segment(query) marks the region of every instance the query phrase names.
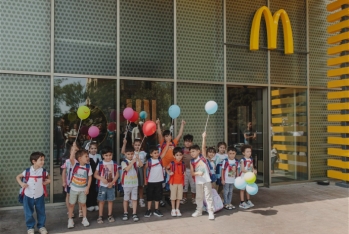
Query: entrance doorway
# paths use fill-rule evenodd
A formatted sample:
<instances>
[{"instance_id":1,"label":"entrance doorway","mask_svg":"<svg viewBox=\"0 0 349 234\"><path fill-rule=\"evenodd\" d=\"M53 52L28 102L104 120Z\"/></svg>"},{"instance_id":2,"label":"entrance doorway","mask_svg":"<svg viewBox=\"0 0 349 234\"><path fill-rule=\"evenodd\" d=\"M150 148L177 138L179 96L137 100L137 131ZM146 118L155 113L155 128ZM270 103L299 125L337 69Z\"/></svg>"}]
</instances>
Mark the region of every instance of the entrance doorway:
<instances>
[{"instance_id":1,"label":"entrance doorway","mask_svg":"<svg viewBox=\"0 0 349 234\"><path fill-rule=\"evenodd\" d=\"M252 147L252 157L254 165L258 172L256 183L260 185L269 185L269 175L268 171L269 164L268 150L268 141L266 140L268 136L267 107L268 109L267 100L267 88L262 87L242 86L235 87L227 87L228 101L227 105L228 115L228 146L234 146L237 150L237 159L241 159L243 156L240 148L245 144L250 144Z\"/></svg>"}]
</instances>

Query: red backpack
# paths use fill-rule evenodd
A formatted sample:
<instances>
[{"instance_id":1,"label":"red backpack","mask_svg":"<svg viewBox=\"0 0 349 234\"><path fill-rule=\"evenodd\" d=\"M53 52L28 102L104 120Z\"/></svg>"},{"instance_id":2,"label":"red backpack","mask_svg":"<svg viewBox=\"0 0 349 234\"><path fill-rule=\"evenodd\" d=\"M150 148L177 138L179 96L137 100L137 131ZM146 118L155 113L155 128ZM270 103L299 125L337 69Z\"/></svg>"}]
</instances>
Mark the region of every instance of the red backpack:
<instances>
[{"instance_id":1,"label":"red backpack","mask_svg":"<svg viewBox=\"0 0 349 234\"><path fill-rule=\"evenodd\" d=\"M162 160L161 158L157 159L160 161L157 163L152 165L151 158L147 160L147 164L148 166L146 172L146 179L147 183L150 175L151 169L151 168L160 164L162 168L163 166Z\"/></svg>"},{"instance_id":2,"label":"red backpack","mask_svg":"<svg viewBox=\"0 0 349 234\"><path fill-rule=\"evenodd\" d=\"M199 155L199 159L196 163L194 159L190 159L192 160L190 161L194 171L195 171L195 168L197 164L201 161L203 161L205 164L209 173L211 181L214 181L215 179L211 172L211 166L209 162L201 155ZM194 182L195 180L195 176L193 176Z\"/></svg>"},{"instance_id":3,"label":"red backpack","mask_svg":"<svg viewBox=\"0 0 349 234\"><path fill-rule=\"evenodd\" d=\"M177 168L175 163L176 162L172 161L169 163L171 164L170 167L171 172L175 173L176 168ZM186 169L185 166L185 164L182 160L182 174L184 175ZM172 175L171 177L170 175L169 184L173 184L174 179L174 175ZM183 175L183 179L182 183L184 187L184 177Z\"/></svg>"},{"instance_id":4,"label":"red backpack","mask_svg":"<svg viewBox=\"0 0 349 234\"><path fill-rule=\"evenodd\" d=\"M127 175L128 171L124 170L123 170L121 182L121 185L124 185L124 177ZM136 169L136 173L138 173L138 168L136 164L136 163L133 164L135 171ZM122 161L125 162L128 167L129 163L126 159Z\"/></svg>"},{"instance_id":5,"label":"red backpack","mask_svg":"<svg viewBox=\"0 0 349 234\"><path fill-rule=\"evenodd\" d=\"M233 166L230 166L228 158L227 158L223 160L222 165L222 176L225 181L225 172L228 168L229 172L231 170ZM238 166L239 160L238 162L235 158L235 167L238 168Z\"/></svg>"},{"instance_id":6,"label":"red backpack","mask_svg":"<svg viewBox=\"0 0 349 234\"><path fill-rule=\"evenodd\" d=\"M30 176L30 168L27 168L25 171L25 176L21 178L23 183L27 183L31 177L32 178L36 180L35 181L40 178L44 179L43 180L47 178L47 173L46 169L43 169L42 176ZM24 194L25 188L21 188L19 192L18 201L21 203L23 203ZM43 185L44 195L46 198L48 195L46 185Z\"/></svg>"}]
</instances>

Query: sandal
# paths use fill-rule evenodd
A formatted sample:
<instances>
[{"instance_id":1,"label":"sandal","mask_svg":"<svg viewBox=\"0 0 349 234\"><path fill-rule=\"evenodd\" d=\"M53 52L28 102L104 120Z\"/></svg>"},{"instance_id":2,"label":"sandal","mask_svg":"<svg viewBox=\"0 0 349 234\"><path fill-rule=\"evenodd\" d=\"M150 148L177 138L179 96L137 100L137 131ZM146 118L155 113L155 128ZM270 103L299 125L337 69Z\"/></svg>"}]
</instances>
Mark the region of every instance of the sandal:
<instances>
[{"instance_id":1,"label":"sandal","mask_svg":"<svg viewBox=\"0 0 349 234\"><path fill-rule=\"evenodd\" d=\"M98 225L99 224L102 224L103 222L103 217L101 216L99 216L97 220Z\"/></svg>"},{"instance_id":2,"label":"sandal","mask_svg":"<svg viewBox=\"0 0 349 234\"><path fill-rule=\"evenodd\" d=\"M114 222L115 220L112 215L109 215L108 218L109 223L110 222Z\"/></svg>"},{"instance_id":3,"label":"sandal","mask_svg":"<svg viewBox=\"0 0 349 234\"><path fill-rule=\"evenodd\" d=\"M196 204L196 199L194 198L192 198L192 204L196 205L194 204Z\"/></svg>"},{"instance_id":4,"label":"sandal","mask_svg":"<svg viewBox=\"0 0 349 234\"><path fill-rule=\"evenodd\" d=\"M230 209L235 209L235 206L231 204L228 205L232 208Z\"/></svg>"},{"instance_id":5,"label":"sandal","mask_svg":"<svg viewBox=\"0 0 349 234\"><path fill-rule=\"evenodd\" d=\"M228 210L232 210L233 208L229 205L225 205L224 208Z\"/></svg>"},{"instance_id":6,"label":"sandal","mask_svg":"<svg viewBox=\"0 0 349 234\"><path fill-rule=\"evenodd\" d=\"M180 204L185 204L187 202L187 198L183 198L180 202Z\"/></svg>"}]
</instances>

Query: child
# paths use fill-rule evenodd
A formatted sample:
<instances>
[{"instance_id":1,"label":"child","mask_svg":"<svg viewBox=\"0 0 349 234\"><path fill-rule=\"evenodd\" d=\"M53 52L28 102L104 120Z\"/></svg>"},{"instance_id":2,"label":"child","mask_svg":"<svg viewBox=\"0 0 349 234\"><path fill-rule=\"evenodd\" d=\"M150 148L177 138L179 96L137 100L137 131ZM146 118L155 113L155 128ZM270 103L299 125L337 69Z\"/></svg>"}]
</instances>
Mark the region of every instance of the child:
<instances>
[{"instance_id":1,"label":"child","mask_svg":"<svg viewBox=\"0 0 349 234\"><path fill-rule=\"evenodd\" d=\"M223 185L221 183L221 169L223 160L225 160L228 156L225 151L227 146L225 142L220 142L217 144L218 152L219 153L216 153L214 160L215 161L217 178L219 180L217 181L218 187L218 191L217 189L218 195L219 193L222 198L222 194L221 194L223 189Z\"/></svg>"},{"instance_id":2,"label":"child","mask_svg":"<svg viewBox=\"0 0 349 234\"><path fill-rule=\"evenodd\" d=\"M159 158L159 149L155 146L150 146L149 151L151 158L147 160L144 170L144 176L145 180L144 184L147 185L146 196L147 194L147 210L144 217L150 217L152 214L151 209L152 201L156 202L155 205L154 215L161 217L163 216L159 209L159 203L162 197L162 184L164 180L163 167L163 163L161 158ZM164 157L168 151L171 143L167 141L166 146L162 152L161 157Z\"/></svg>"},{"instance_id":3,"label":"child","mask_svg":"<svg viewBox=\"0 0 349 234\"><path fill-rule=\"evenodd\" d=\"M89 191L89 193L87 196L86 206L88 211L94 211L94 210L98 211L99 209L97 201L97 196L96 183L96 179L93 175L92 179L91 184ZM89 155L90 167L91 169L93 174L95 173L97 165L102 161L101 155L99 154L97 154L97 143L95 142L91 142L93 143L89 144Z\"/></svg>"},{"instance_id":4,"label":"child","mask_svg":"<svg viewBox=\"0 0 349 234\"><path fill-rule=\"evenodd\" d=\"M183 152L181 148L176 146L173 150L173 152L175 160L170 163L166 169L167 172L170 176L169 185L170 183L171 199L171 203L172 207L171 216L175 217L176 216L181 216L180 209L179 211L180 201L183 196L184 177L185 169L185 165L183 161L182 160L183 156Z\"/></svg>"},{"instance_id":5,"label":"child","mask_svg":"<svg viewBox=\"0 0 349 234\"><path fill-rule=\"evenodd\" d=\"M212 189L211 185L210 172L207 163L206 159L200 155L200 149L198 145L193 145L190 149L190 151L192 158L190 166L191 168L191 176L195 176L196 190L196 203L197 207L195 212L192 215L192 217L198 217L202 215L203 200L204 195L206 200L207 206L207 210L209 215L208 219L213 220L215 219L213 211ZM203 137L204 139L206 133L204 131Z\"/></svg>"},{"instance_id":6,"label":"child","mask_svg":"<svg viewBox=\"0 0 349 234\"><path fill-rule=\"evenodd\" d=\"M129 200L132 200L133 212L132 218L134 222L138 221L139 219L136 212L137 208L137 203L138 183L137 170L144 165L140 159L138 153L134 158L134 147L127 147L125 150L126 159L121 163L122 171L123 169L121 183L123 187L124 193L124 197L123 206L124 210L123 219L124 221L128 220L128 213L127 209Z\"/></svg>"},{"instance_id":7,"label":"child","mask_svg":"<svg viewBox=\"0 0 349 234\"><path fill-rule=\"evenodd\" d=\"M113 202L115 199L115 185L117 180L119 176L118 169L118 165L112 160L113 156L112 150L109 146L105 146L101 152L104 160L99 162L94 173L94 177L98 180L98 195L97 199L99 202L99 216L97 220L99 224L103 223L103 210L105 201L109 202L108 203L108 221L113 222L115 221L112 215Z\"/></svg>"},{"instance_id":8,"label":"child","mask_svg":"<svg viewBox=\"0 0 349 234\"><path fill-rule=\"evenodd\" d=\"M90 169L88 152L85 150L78 150L75 155L76 160L79 162L75 164L72 172L72 176L70 185L69 204L69 211L68 228L74 228L74 222L72 216L75 204L78 201L81 206L82 210L83 217L82 224L86 227L90 225L86 217L86 199L88 194L92 179L92 170Z\"/></svg>"},{"instance_id":9,"label":"child","mask_svg":"<svg viewBox=\"0 0 349 234\"><path fill-rule=\"evenodd\" d=\"M196 194L195 188L196 188L194 180L192 176L191 177L190 164L191 157L189 149L193 144L193 136L189 134L188 134L183 137L184 142L183 155L183 161L186 167L184 179L185 179L184 183L183 194L183 199L181 200L181 204L185 204L187 200L187 195L189 186L189 184L191 189L192 203L195 204L195 192Z\"/></svg>"},{"instance_id":10,"label":"child","mask_svg":"<svg viewBox=\"0 0 349 234\"><path fill-rule=\"evenodd\" d=\"M23 201L23 206L24 210L27 229L27 234L34 234L35 232L34 228L36 223L33 216L34 210L34 205L37 216L37 227L41 234L46 234L48 233L45 227L46 218L45 209L45 204L44 197L47 196L46 189L46 185L50 183L50 180L48 174L45 169L42 168L44 164L45 155L40 152L33 152L30 156L31 167L25 170L20 174L16 177L17 183L22 187Z\"/></svg>"},{"instance_id":11,"label":"child","mask_svg":"<svg viewBox=\"0 0 349 234\"><path fill-rule=\"evenodd\" d=\"M214 177L216 177L216 166L214 158L215 160L216 151L214 147L208 147L206 150L206 132L201 136L203 136L202 149L202 154L205 159L206 157L207 162L210 163L211 173L211 175L215 175ZM217 190L217 188L216 179L215 181L211 181L212 190L213 189Z\"/></svg>"},{"instance_id":12,"label":"child","mask_svg":"<svg viewBox=\"0 0 349 234\"><path fill-rule=\"evenodd\" d=\"M144 175L143 166L139 166L137 171L138 185L138 189L139 203L140 207L145 207L145 204L143 196L144 190L143 191L144 183ZM145 151L141 151L141 144L142 142L140 138L135 138L133 143L134 151L135 158L138 154L138 156L140 160L143 164L144 165L146 161L146 153ZM122 154L125 154L125 150L127 142L127 141L125 138L123 141L123 145L121 151ZM130 201L130 208L133 208L132 203L132 201Z\"/></svg>"},{"instance_id":13,"label":"child","mask_svg":"<svg viewBox=\"0 0 349 234\"><path fill-rule=\"evenodd\" d=\"M239 176L243 177L246 172L251 172L253 171L256 175L257 173L258 172L254 169L253 168L253 162L251 158L252 150L252 146L250 145L244 145L241 147L241 151L244 157L241 159L239 164L240 170ZM245 209L247 209L253 207L254 205L250 200L250 196L246 191L246 197L247 199L245 203L244 197L245 189L241 189L243 190L240 190L240 197L241 201L239 207Z\"/></svg>"},{"instance_id":14,"label":"child","mask_svg":"<svg viewBox=\"0 0 349 234\"><path fill-rule=\"evenodd\" d=\"M235 180L237 170L238 162L235 158L237 151L234 147L228 147L227 151L228 153L228 158L223 161L222 168L222 184L223 186L224 208L230 210L235 208L236 207L231 204L233 192L233 188Z\"/></svg>"}]
</instances>

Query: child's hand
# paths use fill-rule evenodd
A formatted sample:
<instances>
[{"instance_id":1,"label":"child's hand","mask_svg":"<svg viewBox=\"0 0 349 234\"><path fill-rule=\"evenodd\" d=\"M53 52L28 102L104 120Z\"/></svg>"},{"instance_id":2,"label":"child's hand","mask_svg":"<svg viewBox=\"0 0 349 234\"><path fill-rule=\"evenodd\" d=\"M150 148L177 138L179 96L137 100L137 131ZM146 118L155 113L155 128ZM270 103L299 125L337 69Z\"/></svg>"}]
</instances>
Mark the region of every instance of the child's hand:
<instances>
[{"instance_id":1,"label":"child's hand","mask_svg":"<svg viewBox=\"0 0 349 234\"><path fill-rule=\"evenodd\" d=\"M222 185L225 185L225 181L223 180L221 180Z\"/></svg>"},{"instance_id":2,"label":"child's hand","mask_svg":"<svg viewBox=\"0 0 349 234\"><path fill-rule=\"evenodd\" d=\"M88 195L89 193L89 188L87 186L84 191L85 195Z\"/></svg>"},{"instance_id":3,"label":"child's hand","mask_svg":"<svg viewBox=\"0 0 349 234\"><path fill-rule=\"evenodd\" d=\"M148 183L146 180L144 183L145 187Z\"/></svg>"},{"instance_id":4,"label":"child's hand","mask_svg":"<svg viewBox=\"0 0 349 234\"><path fill-rule=\"evenodd\" d=\"M63 182L62 185L62 187L66 187L67 186L66 182Z\"/></svg>"},{"instance_id":5,"label":"child's hand","mask_svg":"<svg viewBox=\"0 0 349 234\"><path fill-rule=\"evenodd\" d=\"M168 174L171 176L174 174L172 171Z\"/></svg>"},{"instance_id":6,"label":"child's hand","mask_svg":"<svg viewBox=\"0 0 349 234\"><path fill-rule=\"evenodd\" d=\"M28 186L28 184L22 182L21 184L20 184L22 188L27 188Z\"/></svg>"},{"instance_id":7,"label":"child's hand","mask_svg":"<svg viewBox=\"0 0 349 234\"><path fill-rule=\"evenodd\" d=\"M104 178L102 178L101 181L102 183L107 184L108 184L108 181Z\"/></svg>"},{"instance_id":8,"label":"child's hand","mask_svg":"<svg viewBox=\"0 0 349 234\"><path fill-rule=\"evenodd\" d=\"M50 179L46 179L43 183L43 185L46 185L50 183L51 182Z\"/></svg>"},{"instance_id":9,"label":"child's hand","mask_svg":"<svg viewBox=\"0 0 349 234\"><path fill-rule=\"evenodd\" d=\"M207 131L203 132L202 137L202 138L206 138L206 132Z\"/></svg>"},{"instance_id":10,"label":"child's hand","mask_svg":"<svg viewBox=\"0 0 349 234\"><path fill-rule=\"evenodd\" d=\"M108 183L108 186L106 187L111 188L113 187L113 183Z\"/></svg>"},{"instance_id":11,"label":"child's hand","mask_svg":"<svg viewBox=\"0 0 349 234\"><path fill-rule=\"evenodd\" d=\"M123 142L123 144L126 145L127 143L127 141L124 137Z\"/></svg>"},{"instance_id":12,"label":"child's hand","mask_svg":"<svg viewBox=\"0 0 349 234\"><path fill-rule=\"evenodd\" d=\"M158 118L156 121L157 126L158 125L160 124L160 120Z\"/></svg>"},{"instance_id":13,"label":"child's hand","mask_svg":"<svg viewBox=\"0 0 349 234\"><path fill-rule=\"evenodd\" d=\"M253 173L256 174L257 174L257 170L255 169L253 169Z\"/></svg>"},{"instance_id":14,"label":"child's hand","mask_svg":"<svg viewBox=\"0 0 349 234\"><path fill-rule=\"evenodd\" d=\"M187 123L182 119L181 124L184 125Z\"/></svg>"},{"instance_id":15,"label":"child's hand","mask_svg":"<svg viewBox=\"0 0 349 234\"><path fill-rule=\"evenodd\" d=\"M203 172L201 171L197 171L199 172L194 173L199 176L203 176Z\"/></svg>"}]
</instances>

